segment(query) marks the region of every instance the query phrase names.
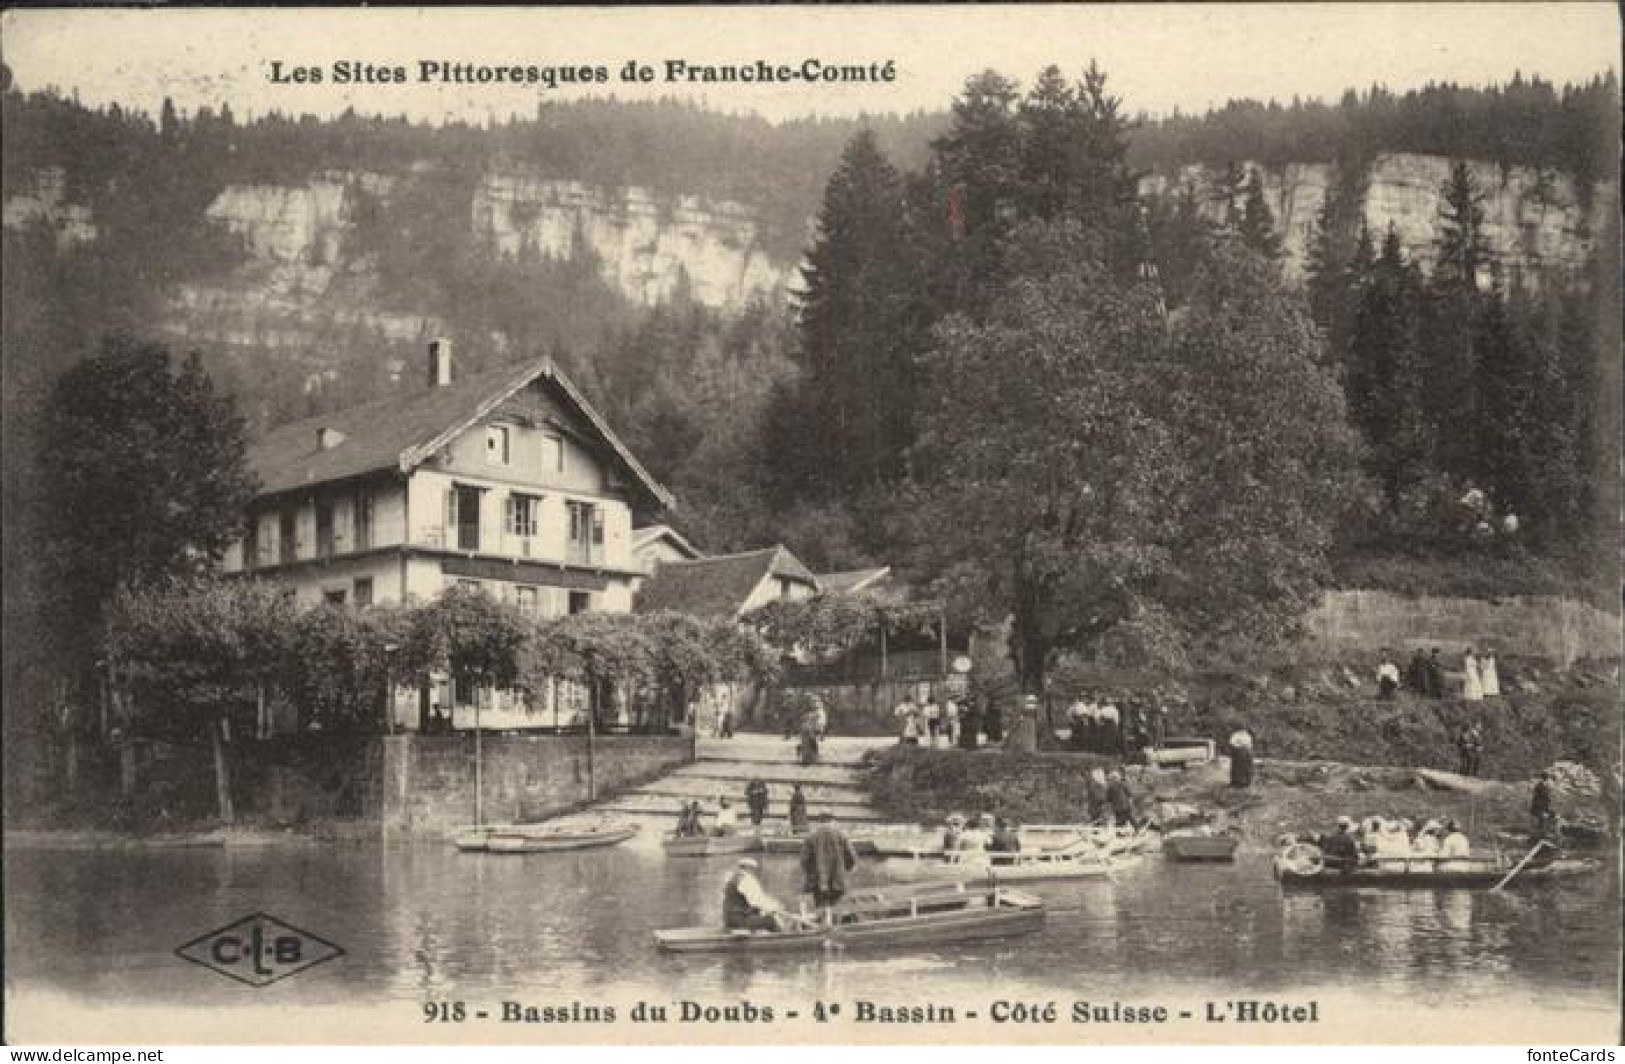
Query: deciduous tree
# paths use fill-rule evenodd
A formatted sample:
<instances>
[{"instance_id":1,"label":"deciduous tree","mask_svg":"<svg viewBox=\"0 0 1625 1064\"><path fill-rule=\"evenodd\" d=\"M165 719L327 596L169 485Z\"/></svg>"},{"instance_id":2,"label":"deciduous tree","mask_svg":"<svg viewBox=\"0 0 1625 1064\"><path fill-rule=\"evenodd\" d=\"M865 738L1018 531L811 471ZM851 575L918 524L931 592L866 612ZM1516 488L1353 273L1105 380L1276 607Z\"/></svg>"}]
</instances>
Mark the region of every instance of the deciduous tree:
<instances>
[{"instance_id":1,"label":"deciduous tree","mask_svg":"<svg viewBox=\"0 0 1625 1064\"><path fill-rule=\"evenodd\" d=\"M1053 654L1131 625L1186 637L1282 632L1312 600L1336 517L1351 479L1355 448L1337 383L1320 358L1318 336L1306 312L1256 255L1226 249L1198 280L1187 311L1174 324L1165 319L1153 285L1116 283L1104 265L1099 240L1071 228L1023 230L1017 241L1016 274L984 324L955 317L941 325L929 367L914 561L966 611L1013 618L1012 654L1027 690L1040 691Z\"/></svg>"}]
</instances>

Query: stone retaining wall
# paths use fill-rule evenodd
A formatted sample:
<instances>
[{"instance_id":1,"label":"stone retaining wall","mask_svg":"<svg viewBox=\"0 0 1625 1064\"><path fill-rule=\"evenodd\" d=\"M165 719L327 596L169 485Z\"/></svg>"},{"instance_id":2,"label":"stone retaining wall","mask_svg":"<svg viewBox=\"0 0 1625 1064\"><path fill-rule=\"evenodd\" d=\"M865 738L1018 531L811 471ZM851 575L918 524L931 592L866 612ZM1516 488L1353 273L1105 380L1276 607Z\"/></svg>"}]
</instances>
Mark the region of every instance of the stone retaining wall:
<instances>
[{"instance_id":1,"label":"stone retaining wall","mask_svg":"<svg viewBox=\"0 0 1625 1064\"><path fill-rule=\"evenodd\" d=\"M1312 647L1329 654L1352 650L1373 651L1388 647L1407 652L1412 646L1441 646L1458 655L1466 647L1492 646L1500 655L1547 657L1566 666L1579 659L1617 656L1621 649L1621 618L1581 602L1557 597L1534 596L1489 600L1427 596L1413 597L1382 591L1335 591L1326 593L1320 606L1306 618Z\"/></svg>"},{"instance_id":2,"label":"stone retaining wall","mask_svg":"<svg viewBox=\"0 0 1625 1064\"><path fill-rule=\"evenodd\" d=\"M590 756L585 735L487 735L481 743L481 795L485 822L534 821L642 782L692 760L694 743L690 736L596 736ZM383 738L380 823L384 837L449 835L456 827L474 822L475 811L475 760L473 735L432 736L397 736Z\"/></svg>"}]
</instances>

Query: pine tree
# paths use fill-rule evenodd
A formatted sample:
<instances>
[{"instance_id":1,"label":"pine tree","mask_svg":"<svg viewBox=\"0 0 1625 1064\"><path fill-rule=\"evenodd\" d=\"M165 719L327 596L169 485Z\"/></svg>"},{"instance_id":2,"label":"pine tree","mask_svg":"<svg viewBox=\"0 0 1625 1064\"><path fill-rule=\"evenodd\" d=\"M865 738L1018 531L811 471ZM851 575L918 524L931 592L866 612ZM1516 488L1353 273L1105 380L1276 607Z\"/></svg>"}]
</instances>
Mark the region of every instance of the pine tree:
<instances>
[{"instance_id":1,"label":"pine tree","mask_svg":"<svg viewBox=\"0 0 1625 1064\"><path fill-rule=\"evenodd\" d=\"M1319 210L1305 254L1305 288L1312 315L1330 339L1338 334L1347 297L1349 272L1342 243L1338 240L1341 223L1341 207L1335 190L1328 188Z\"/></svg>"},{"instance_id":2,"label":"pine tree","mask_svg":"<svg viewBox=\"0 0 1625 1064\"><path fill-rule=\"evenodd\" d=\"M1414 268L1405 262L1397 233L1390 227L1379 255L1357 293L1345 358L1344 385L1352 419L1362 432L1367 445L1366 465L1382 486L1390 509L1397 510L1404 488L1420 479L1429 462L1433 437L1422 403L1422 377L1417 339L1421 282Z\"/></svg>"},{"instance_id":3,"label":"pine tree","mask_svg":"<svg viewBox=\"0 0 1625 1064\"><path fill-rule=\"evenodd\" d=\"M917 271L910 259L902 179L878 148L872 133L864 129L850 141L826 189L817 236L802 271L796 359L802 372L797 386L781 396L770 416L780 419L776 434L793 425L795 434L777 439L771 457L784 497L829 495L893 481L901 475L913 418L913 349L922 340L915 320Z\"/></svg>"},{"instance_id":4,"label":"pine tree","mask_svg":"<svg viewBox=\"0 0 1625 1064\"><path fill-rule=\"evenodd\" d=\"M1261 176L1257 168L1252 168L1246 181L1242 211L1236 229L1243 244L1251 250L1272 261L1279 259L1281 252L1281 241L1275 230L1274 218L1266 200Z\"/></svg>"},{"instance_id":5,"label":"pine tree","mask_svg":"<svg viewBox=\"0 0 1625 1064\"><path fill-rule=\"evenodd\" d=\"M1074 196L1073 179L1083 147L1082 111L1078 97L1057 66L1051 65L1043 70L1033 88L1022 101L1018 109L1021 137L1021 206L1024 214L1046 220L1053 219L1064 211Z\"/></svg>"},{"instance_id":6,"label":"pine tree","mask_svg":"<svg viewBox=\"0 0 1625 1064\"><path fill-rule=\"evenodd\" d=\"M1477 290L1480 269L1489 263L1488 245L1483 230L1483 197L1467 164L1459 160L1453 164L1450 176L1441 189L1440 228L1434 281L1444 286L1456 286L1466 290Z\"/></svg>"}]
</instances>

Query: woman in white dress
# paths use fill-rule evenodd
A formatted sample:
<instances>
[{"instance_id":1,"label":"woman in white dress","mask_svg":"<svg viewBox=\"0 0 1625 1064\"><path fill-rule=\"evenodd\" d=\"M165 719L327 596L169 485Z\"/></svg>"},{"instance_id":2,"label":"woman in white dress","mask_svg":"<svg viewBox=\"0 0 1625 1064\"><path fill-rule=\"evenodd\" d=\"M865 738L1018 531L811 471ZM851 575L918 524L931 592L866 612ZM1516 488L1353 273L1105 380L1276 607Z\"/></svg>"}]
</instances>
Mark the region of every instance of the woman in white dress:
<instances>
[{"instance_id":1,"label":"woman in white dress","mask_svg":"<svg viewBox=\"0 0 1625 1064\"><path fill-rule=\"evenodd\" d=\"M1463 698L1468 701L1482 701L1484 697L1484 691L1478 663L1472 648L1468 648L1465 653L1463 663Z\"/></svg>"},{"instance_id":2,"label":"woman in white dress","mask_svg":"<svg viewBox=\"0 0 1625 1064\"><path fill-rule=\"evenodd\" d=\"M1481 687L1484 698L1500 697L1501 690L1495 653L1492 648L1487 648L1480 661Z\"/></svg>"}]
</instances>

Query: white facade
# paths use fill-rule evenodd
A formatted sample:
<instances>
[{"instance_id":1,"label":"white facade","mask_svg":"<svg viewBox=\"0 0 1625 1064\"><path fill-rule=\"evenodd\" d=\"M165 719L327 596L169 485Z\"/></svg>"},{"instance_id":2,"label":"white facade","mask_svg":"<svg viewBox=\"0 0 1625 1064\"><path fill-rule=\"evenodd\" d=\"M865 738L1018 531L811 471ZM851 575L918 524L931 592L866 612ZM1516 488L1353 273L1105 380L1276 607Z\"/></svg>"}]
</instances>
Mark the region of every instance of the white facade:
<instances>
[{"instance_id":1,"label":"white facade","mask_svg":"<svg viewBox=\"0 0 1625 1064\"><path fill-rule=\"evenodd\" d=\"M327 602L357 605L400 605L431 600L448 587L467 583L539 617L589 611L628 612L642 567L632 552L632 502L617 476L615 456L563 410L545 379L536 379L465 427L409 471L386 469L263 496L252 505L249 534L225 553L225 571L253 573L289 585L302 607ZM566 684L529 707L501 692L456 691L445 682L431 687L427 702L449 713L455 727L472 727L476 702L484 728L570 725L586 709L585 693ZM401 691L393 707L397 725L416 728L422 706L418 691ZM312 453L333 437L326 429L310 435Z\"/></svg>"}]
</instances>

